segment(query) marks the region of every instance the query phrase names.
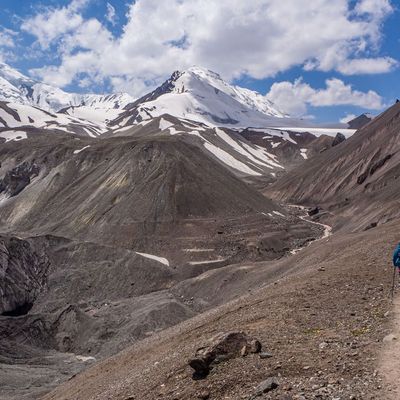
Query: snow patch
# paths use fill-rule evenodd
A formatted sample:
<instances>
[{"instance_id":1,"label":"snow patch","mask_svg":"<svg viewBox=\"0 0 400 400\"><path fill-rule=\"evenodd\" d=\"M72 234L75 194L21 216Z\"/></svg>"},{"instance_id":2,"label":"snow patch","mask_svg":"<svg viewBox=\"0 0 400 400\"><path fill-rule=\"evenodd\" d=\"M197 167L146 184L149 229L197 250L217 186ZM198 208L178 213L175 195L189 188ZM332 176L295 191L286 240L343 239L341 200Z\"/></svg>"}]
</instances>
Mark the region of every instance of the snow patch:
<instances>
[{"instance_id":1,"label":"snow patch","mask_svg":"<svg viewBox=\"0 0 400 400\"><path fill-rule=\"evenodd\" d=\"M209 151L216 157L228 166L248 175L257 176L261 176L261 173L255 171L250 168L245 164L235 158L225 151L211 143L207 142L203 144L208 151Z\"/></svg>"},{"instance_id":2,"label":"snow patch","mask_svg":"<svg viewBox=\"0 0 400 400\"><path fill-rule=\"evenodd\" d=\"M0 132L0 138L2 138L6 139L6 142L13 141L19 141L25 139L27 139L27 135L26 132L15 130L16 131L12 130L13 131L6 131Z\"/></svg>"},{"instance_id":3,"label":"snow patch","mask_svg":"<svg viewBox=\"0 0 400 400\"><path fill-rule=\"evenodd\" d=\"M300 151L301 156L305 159L308 159L307 153L307 149L303 148L301 148Z\"/></svg>"},{"instance_id":4,"label":"snow patch","mask_svg":"<svg viewBox=\"0 0 400 400\"><path fill-rule=\"evenodd\" d=\"M137 254L146 258L148 258L159 262L167 266L169 266L170 265L168 260L165 258L150 254L138 252L134 252Z\"/></svg>"},{"instance_id":5,"label":"snow patch","mask_svg":"<svg viewBox=\"0 0 400 400\"><path fill-rule=\"evenodd\" d=\"M318 128L296 127L285 127L279 129L283 130L287 129L288 131L304 133L308 132L318 137L322 135L328 135L326 136L336 137L337 133L341 133L347 138L348 138L353 135L356 131L355 129L351 129L331 128Z\"/></svg>"},{"instance_id":6,"label":"snow patch","mask_svg":"<svg viewBox=\"0 0 400 400\"><path fill-rule=\"evenodd\" d=\"M169 130L170 135L175 135L180 133L184 133L184 132L176 130L174 127L170 127L168 128Z\"/></svg>"},{"instance_id":7,"label":"snow patch","mask_svg":"<svg viewBox=\"0 0 400 400\"><path fill-rule=\"evenodd\" d=\"M191 248L189 249L183 249L184 252L210 252L215 251L215 249L199 248Z\"/></svg>"},{"instance_id":8,"label":"snow patch","mask_svg":"<svg viewBox=\"0 0 400 400\"><path fill-rule=\"evenodd\" d=\"M163 118L161 118L159 122L159 129L162 131L167 129L173 126L174 124L168 121Z\"/></svg>"},{"instance_id":9,"label":"snow patch","mask_svg":"<svg viewBox=\"0 0 400 400\"><path fill-rule=\"evenodd\" d=\"M192 261L188 263L191 265L198 265L209 264L222 262L226 260L227 259L222 258L218 258L218 259L211 260L197 261Z\"/></svg>"},{"instance_id":10,"label":"snow patch","mask_svg":"<svg viewBox=\"0 0 400 400\"><path fill-rule=\"evenodd\" d=\"M215 131L217 135L234 149L234 150L248 158L248 159L254 163L271 169L274 167L284 168L278 164L271 160L263 148L259 147L254 148L249 145L245 143L240 141L238 142L236 141L221 129L215 127Z\"/></svg>"},{"instance_id":11,"label":"snow patch","mask_svg":"<svg viewBox=\"0 0 400 400\"><path fill-rule=\"evenodd\" d=\"M90 356L76 355L76 359L79 361L85 362L90 361L95 361L96 359L94 357Z\"/></svg>"},{"instance_id":12,"label":"snow patch","mask_svg":"<svg viewBox=\"0 0 400 400\"><path fill-rule=\"evenodd\" d=\"M76 150L72 153L74 154L78 154L86 149L90 147L90 145L88 145L78 150Z\"/></svg>"},{"instance_id":13,"label":"snow patch","mask_svg":"<svg viewBox=\"0 0 400 400\"><path fill-rule=\"evenodd\" d=\"M125 126L114 131L114 133L122 132L127 131L135 126L131 125L127 125L129 126Z\"/></svg>"}]
</instances>

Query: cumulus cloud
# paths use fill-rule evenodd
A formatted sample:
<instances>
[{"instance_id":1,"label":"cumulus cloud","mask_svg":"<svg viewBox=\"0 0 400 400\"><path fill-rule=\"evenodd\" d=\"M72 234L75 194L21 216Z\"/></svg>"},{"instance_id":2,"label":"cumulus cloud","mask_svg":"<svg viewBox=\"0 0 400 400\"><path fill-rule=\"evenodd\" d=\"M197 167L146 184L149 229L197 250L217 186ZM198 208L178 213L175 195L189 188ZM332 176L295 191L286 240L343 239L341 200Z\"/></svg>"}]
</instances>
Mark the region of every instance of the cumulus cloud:
<instances>
[{"instance_id":1,"label":"cumulus cloud","mask_svg":"<svg viewBox=\"0 0 400 400\"><path fill-rule=\"evenodd\" d=\"M49 47L51 43L59 39L64 35L72 32L84 23L84 19L79 13L90 0L72 0L68 6L55 9L53 8L46 8L42 13L38 14L32 18L26 20L21 24L21 29L35 36L37 39L41 47L45 49Z\"/></svg>"},{"instance_id":2,"label":"cumulus cloud","mask_svg":"<svg viewBox=\"0 0 400 400\"><path fill-rule=\"evenodd\" d=\"M119 36L114 36L105 25L96 19L84 19L81 11L89 0L73 0L67 7L49 9L25 21L21 28L34 35L42 48L48 48L52 43L57 46L60 62L56 65L35 70L35 75L50 83L63 82L67 84L85 74L87 78L97 82L102 79L114 82L124 81L139 84L140 89L131 89L135 94L149 89L153 83L162 80L174 70L197 64L219 72L227 80L245 75L258 79L273 76L294 66L303 66L306 70L337 71L347 75L362 73L381 73L389 71L397 65L395 59L379 57L378 53L382 24L385 17L393 11L389 0L359 0L355 3L351 0L255 0L246 2L242 0L172 0L168 1L148 0L135 0L130 4L126 23ZM115 10L110 6L106 18L115 18ZM58 78L57 71L65 76Z\"/></svg>"},{"instance_id":3,"label":"cumulus cloud","mask_svg":"<svg viewBox=\"0 0 400 400\"><path fill-rule=\"evenodd\" d=\"M266 96L270 100L274 102L279 108L294 116L300 116L306 113L308 105L318 107L344 105L351 105L373 110L381 109L384 106L382 98L374 91L363 92L353 89L351 85L345 84L342 80L335 78L325 80L326 87L317 89L312 87L300 78L292 82L286 81L274 83Z\"/></svg>"},{"instance_id":4,"label":"cumulus cloud","mask_svg":"<svg viewBox=\"0 0 400 400\"><path fill-rule=\"evenodd\" d=\"M381 19L394 10L389 0L360 0L355 6L355 10L356 14L361 15L366 15L372 19Z\"/></svg>"},{"instance_id":5,"label":"cumulus cloud","mask_svg":"<svg viewBox=\"0 0 400 400\"><path fill-rule=\"evenodd\" d=\"M369 58L360 59L346 60L338 67L338 71L345 75L367 74L371 74L386 73L391 71L398 66L398 62L390 57L379 57L374 59L367 59Z\"/></svg>"}]
</instances>

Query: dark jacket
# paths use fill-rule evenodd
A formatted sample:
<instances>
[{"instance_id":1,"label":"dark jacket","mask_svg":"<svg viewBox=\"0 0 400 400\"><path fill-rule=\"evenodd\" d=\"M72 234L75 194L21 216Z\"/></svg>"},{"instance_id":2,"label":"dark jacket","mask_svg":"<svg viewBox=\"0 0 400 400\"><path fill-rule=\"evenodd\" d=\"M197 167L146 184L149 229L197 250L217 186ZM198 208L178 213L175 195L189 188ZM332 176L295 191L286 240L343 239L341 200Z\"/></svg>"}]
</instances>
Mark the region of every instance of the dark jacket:
<instances>
[{"instance_id":1,"label":"dark jacket","mask_svg":"<svg viewBox=\"0 0 400 400\"><path fill-rule=\"evenodd\" d=\"M400 243L399 243L394 251L393 256L393 265L399 268L400 268Z\"/></svg>"}]
</instances>

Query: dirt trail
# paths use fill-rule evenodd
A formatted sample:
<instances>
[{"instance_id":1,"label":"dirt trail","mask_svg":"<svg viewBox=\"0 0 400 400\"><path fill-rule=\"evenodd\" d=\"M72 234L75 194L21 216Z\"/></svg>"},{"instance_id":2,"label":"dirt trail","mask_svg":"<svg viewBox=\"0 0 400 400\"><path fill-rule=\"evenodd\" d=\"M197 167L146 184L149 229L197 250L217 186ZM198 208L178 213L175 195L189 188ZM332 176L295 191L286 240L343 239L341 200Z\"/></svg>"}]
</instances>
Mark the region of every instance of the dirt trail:
<instances>
[{"instance_id":1,"label":"dirt trail","mask_svg":"<svg viewBox=\"0 0 400 400\"><path fill-rule=\"evenodd\" d=\"M386 400L396 400L400 399L400 296L399 294L395 297L392 312L392 333L386 337L388 340L384 343L379 366L379 371L382 377L386 387L386 391L387 395ZM395 338L391 337L389 336L394 334Z\"/></svg>"}]
</instances>

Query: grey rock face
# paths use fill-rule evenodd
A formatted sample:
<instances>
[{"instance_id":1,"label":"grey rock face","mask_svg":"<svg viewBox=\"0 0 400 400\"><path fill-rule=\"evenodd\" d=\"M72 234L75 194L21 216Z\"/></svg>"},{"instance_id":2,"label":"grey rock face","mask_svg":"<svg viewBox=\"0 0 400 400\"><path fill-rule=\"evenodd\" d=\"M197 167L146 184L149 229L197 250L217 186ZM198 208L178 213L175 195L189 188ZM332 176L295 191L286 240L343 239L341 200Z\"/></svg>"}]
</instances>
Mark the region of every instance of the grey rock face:
<instances>
[{"instance_id":1,"label":"grey rock face","mask_svg":"<svg viewBox=\"0 0 400 400\"><path fill-rule=\"evenodd\" d=\"M334 139L332 143L332 147L333 147L341 143L346 140L345 136L341 133L338 132Z\"/></svg>"},{"instance_id":2,"label":"grey rock face","mask_svg":"<svg viewBox=\"0 0 400 400\"><path fill-rule=\"evenodd\" d=\"M0 194L3 193L8 196L11 197L18 195L26 186L30 184L32 178L38 175L40 170L38 165L32 162L24 162L10 171L7 172L4 177L0 182Z\"/></svg>"},{"instance_id":3,"label":"grey rock face","mask_svg":"<svg viewBox=\"0 0 400 400\"><path fill-rule=\"evenodd\" d=\"M15 238L0 237L0 314L12 316L24 315L29 311L38 295L44 288L50 264L48 258L43 254L38 254L29 242Z\"/></svg>"}]
</instances>

